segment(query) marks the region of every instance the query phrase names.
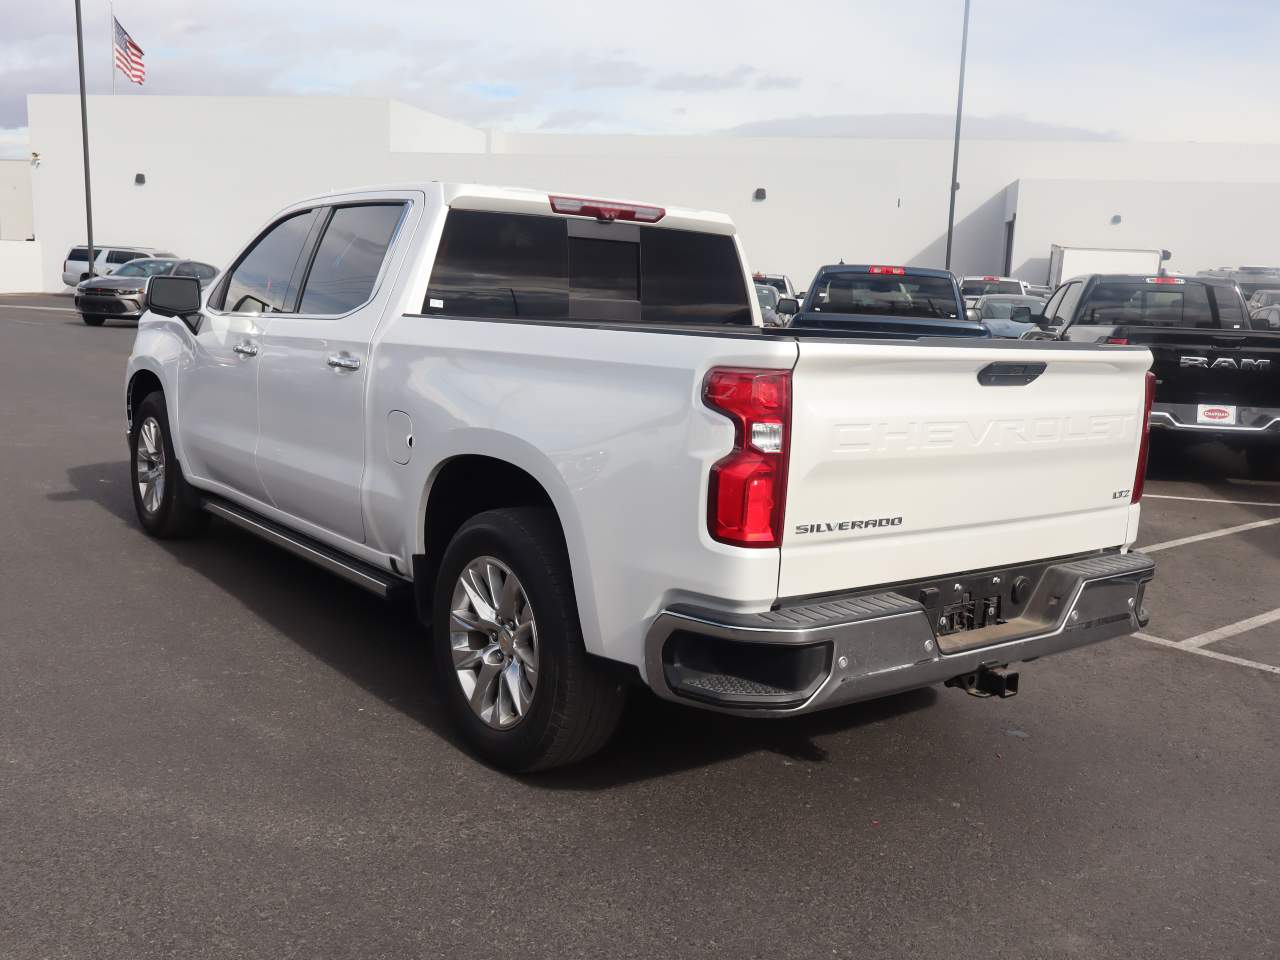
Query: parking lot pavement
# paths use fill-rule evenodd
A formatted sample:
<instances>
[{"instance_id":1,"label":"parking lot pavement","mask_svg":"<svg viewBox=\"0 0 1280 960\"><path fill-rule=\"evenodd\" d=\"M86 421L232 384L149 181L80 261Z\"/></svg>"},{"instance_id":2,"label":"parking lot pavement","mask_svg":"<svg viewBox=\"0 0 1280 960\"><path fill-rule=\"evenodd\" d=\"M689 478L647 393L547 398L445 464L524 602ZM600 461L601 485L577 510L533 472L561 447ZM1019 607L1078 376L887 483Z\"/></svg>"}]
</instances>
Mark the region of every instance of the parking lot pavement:
<instances>
[{"instance_id":1,"label":"parking lot pavement","mask_svg":"<svg viewBox=\"0 0 1280 960\"><path fill-rule=\"evenodd\" d=\"M432 693L421 633L406 610L389 606L221 523L200 540L166 544L146 539L133 519L125 454L121 377L134 332L125 325L85 328L60 298L0 299L0 490L0 602L5 613L0 658L0 957L59 957L701 957L1265 958L1280 955L1280 834L1275 825L1280 783L1280 671L1280 619L1263 622L1280 603L1280 523L1159 549L1147 640L1129 637L1024 666L1017 699L985 702L939 688L783 722L725 719L634 696L617 741L587 765L534 778L509 778L472 761L454 741ZM1210 448L1179 462L1157 459L1144 504L1143 543L1159 545L1280 516L1280 485L1243 482L1236 458ZM1258 625L1194 648L1182 643L1250 619Z\"/></svg>"}]
</instances>

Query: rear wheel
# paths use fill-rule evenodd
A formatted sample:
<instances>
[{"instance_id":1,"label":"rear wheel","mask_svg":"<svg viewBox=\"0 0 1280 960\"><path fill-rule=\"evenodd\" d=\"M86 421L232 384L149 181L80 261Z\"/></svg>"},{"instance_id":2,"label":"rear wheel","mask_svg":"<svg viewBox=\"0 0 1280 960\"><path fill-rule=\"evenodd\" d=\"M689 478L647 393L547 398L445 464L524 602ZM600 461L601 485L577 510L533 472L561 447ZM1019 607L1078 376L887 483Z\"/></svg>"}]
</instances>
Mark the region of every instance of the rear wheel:
<instances>
[{"instance_id":1,"label":"rear wheel","mask_svg":"<svg viewBox=\"0 0 1280 960\"><path fill-rule=\"evenodd\" d=\"M149 535L159 538L179 538L192 536L203 532L210 518L197 504L195 495L184 479L172 445L163 394L154 391L144 398L133 413L130 435L131 485L135 507L141 525Z\"/></svg>"},{"instance_id":2,"label":"rear wheel","mask_svg":"<svg viewBox=\"0 0 1280 960\"><path fill-rule=\"evenodd\" d=\"M1250 474L1254 479L1273 480L1280 480L1280 446L1256 446L1246 449L1246 456Z\"/></svg>"},{"instance_id":3,"label":"rear wheel","mask_svg":"<svg viewBox=\"0 0 1280 960\"><path fill-rule=\"evenodd\" d=\"M559 526L549 509L515 508L489 511L471 518L457 533L444 554L434 598L433 643L438 677L448 709L469 746L484 759L507 770L529 771L567 765L593 754L607 742L617 726L626 693L620 681L608 675L585 653L567 555Z\"/></svg>"},{"instance_id":4,"label":"rear wheel","mask_svg":"<svg viewBox=\"0 0 1280 960\"><path fill-rule=\"evenodd\" d=\"M85 313L80 315L84 324L91 326L101 326L105 320L105 316Z\"/></svg>"}]
</instances>

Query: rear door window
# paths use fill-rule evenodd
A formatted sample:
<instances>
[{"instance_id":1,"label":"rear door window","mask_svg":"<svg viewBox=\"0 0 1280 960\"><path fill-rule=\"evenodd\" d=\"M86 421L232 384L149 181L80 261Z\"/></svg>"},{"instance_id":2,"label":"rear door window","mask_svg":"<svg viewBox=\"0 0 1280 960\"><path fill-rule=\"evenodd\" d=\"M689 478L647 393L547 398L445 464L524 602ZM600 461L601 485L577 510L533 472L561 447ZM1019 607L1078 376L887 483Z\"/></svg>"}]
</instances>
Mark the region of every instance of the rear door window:
<instances>
[{"instance_id":1,"label":"rear door window","mask_svg":"<svg viewBox=\"0 0 1280 960\"><path fill-rule=\"evenodd\" d=\"M1210 288L1215 301L1219 325L1222 329L1248 329L1249 327L1240 298L1236 293L1234 288L1214 286Z\"/></svg>"},{"instance_id":2,"label":"rear door window","mask_svg":"<svg viewBox=\"0 0 1280 960\"><path fill-rule=\"evenodd\" d=\"M351 311L369 300L405 208L403 202L344 206L334 209L315 254L306 282L299 310L303 314L335 315Z\"/></svg>"},{"instance_id":3,"label":"rear door window","mask_svg":"<svg viewBox=\"0 0 1280 960\"><path fill-rule=\"evenodd\" d=\"M293 311L302 257L317 211L310 210L288 216L265 231L235 266L215 297L218 308L233 312L264 313Z\"/></svg>"},{"instance_id":4,"label":"rear door window","mask_svg":"<svg viewBox=\"0 0 1280 960\"><path fill-rule=\"evenodd\" d=\"M78 247L70 250L66 259L71 260L87 261L88 257L87 247Z\"/></svg>"},{"instance_id":5,"label":"rear door window","mask_svg":"<svg viewBox=\"0 0 1280 960\"><path fill-rule=\"evenodd\" d=\"M1145 281L1119 281L1096 283L1080 309L1077 323L1091 325L1126 326L1215 327L1206 286L1198 283L1149 283Z\"/></svg>"},{"instance_id":6,"label":"rear door window","mask_svg":"<svg viewBox=\"0 0 1280 960\"><path fill-rule=\"evenodd\" d=\"M107 263L113 265L121 265L129 262L133 260L142 258L143 254L134 251L122 250L111 250L107 256Z\"/></svg>"}]
</instances>

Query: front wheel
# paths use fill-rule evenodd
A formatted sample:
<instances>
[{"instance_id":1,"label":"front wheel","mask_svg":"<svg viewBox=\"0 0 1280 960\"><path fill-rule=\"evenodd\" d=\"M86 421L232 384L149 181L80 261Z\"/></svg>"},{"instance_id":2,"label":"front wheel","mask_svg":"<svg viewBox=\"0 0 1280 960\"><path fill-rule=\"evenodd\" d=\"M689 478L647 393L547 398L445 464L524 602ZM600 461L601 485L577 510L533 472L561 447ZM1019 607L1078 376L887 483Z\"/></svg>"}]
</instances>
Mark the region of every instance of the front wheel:
<instances>
[{"instance_id":1,"label":"front wheel","mask_svg":"<svg viewBox=\"0 0 1280 960\"><path fill-rule=\"evenodd\" d=\"M433 643L438 677L448 709L469 746L484 759L506 770L529 771L561 766L581 760L602 748L616 729L625 697L625 688L585 653L563 536L552 512L546 509L514 508L488 511L468 520L454 537L444 555L434 596Z\"/></svg>"},{"instance_id":2,"label":"front wheel","mask_svg":"<svg viewBox=\"0 0 1280 960\"><path fill-rule=\"evenodd\" d=\"M150 535L159 538L177 538L193 536L203 531L210 517L196 504L192 491L186 483L174 452L163 394L154 391L144 398L133 413L129 440L131 459L131 485L136 513L143 528Z\"/></svg>"},{"instance_id":3,"label":"front wheel","mask_svg":"<svg viewBox=\"0 0 1280 960\"><path fill-rule=\"evenodd\" d=\"M101 326L104 322L106 318L101 315L87 314L81 314L82 320L85 325L94 326Z\"/></svg>"}]
</instances>

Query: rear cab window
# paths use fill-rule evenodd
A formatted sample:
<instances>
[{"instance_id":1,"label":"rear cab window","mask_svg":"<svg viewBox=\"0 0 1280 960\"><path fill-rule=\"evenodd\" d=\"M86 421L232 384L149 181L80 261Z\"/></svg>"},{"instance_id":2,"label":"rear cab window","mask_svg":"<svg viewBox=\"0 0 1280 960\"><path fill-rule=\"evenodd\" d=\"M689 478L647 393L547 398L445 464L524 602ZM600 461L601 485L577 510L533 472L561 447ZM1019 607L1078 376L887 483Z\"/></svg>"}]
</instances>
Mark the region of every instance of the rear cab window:
<instances>
[{"instance_id":1,"label":"rear cab window","mask_svg":"<svg viewBox=\"0 0 1280 960\"><path fill-rule=\"evenodd\" d=\"M655 324L751 324L751 314L745 275L732 236L629 223L606 223L549 216L454 209L447 217L423 308L425 314L470 317L548 319Z\"/></svg>"},{"instance_id":2,"label":"rear cab window","mask_svg":"<svg viewBox=\"0 0 1280 960\"><path fill-rule=\"evenodd\" d=\"M1206 285L1181 278L1159 278L1103 280L1093 285L1080 305L1075 321L1076 325L1120 326L1158 326L1215 329L1218 325Z\"/></svg>"},{"instance_id":3,"label":"rear cab window","mask_svg":"<svg viewBox=\"0 0 1280 960\"><path fill-rule=\"evenodd\" d=\"M905 268L884 268L886 272L833 271L820 273L810 288L805 311L827 315L861 315L940 319L963 319L951 278L916 274ZM904 270L900 274L889 271Z\"/></svg>"},{"instance_id":4,"label":"rear cab window","mask_svg":"<svg viewBox=\"0 0 1280 960\"><path fill-rule=\"evenodd\" d=\"M962 286L962 296L967 297L977 297L992 294L1007 294L1020 295L1024 293L1021 282L1014 280L986 279L988 278L976 279L971 278L963 281Z\"/></svg>"}]
</instances>

